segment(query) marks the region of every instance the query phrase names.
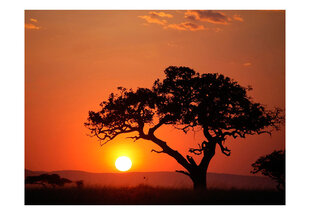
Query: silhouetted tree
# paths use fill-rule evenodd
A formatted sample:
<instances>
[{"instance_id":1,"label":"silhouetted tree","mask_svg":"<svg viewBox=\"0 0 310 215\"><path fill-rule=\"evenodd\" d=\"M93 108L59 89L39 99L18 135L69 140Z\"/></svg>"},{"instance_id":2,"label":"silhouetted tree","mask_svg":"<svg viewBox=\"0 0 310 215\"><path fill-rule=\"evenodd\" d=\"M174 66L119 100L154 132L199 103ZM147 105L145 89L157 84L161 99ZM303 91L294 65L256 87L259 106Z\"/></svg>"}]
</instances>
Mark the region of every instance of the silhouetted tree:
<instances>
[{"instance_id":1,"label":"silhouetted tree","mask_svg":"<svg viewBox=\"0 0 310 215\"><path fill-rule=\"evenodd\" d=\"M216 144L220 146L221 150L226 156L230 156L230 150L223 145L227 137L239 137L243 138L247 135L266 133L270 134L273 128L278 129L278 126L282 119L279 115L281 111L278 109L271 111L267 111L261 104L252 102L245 92L251 88L245 88L240 86L229 78L222 75L214 74L205 74L201 75L188 67L169 67L165 70L166 78L162 81L156 80L152 89L139 88L135 91L119 87L120 95L111 94L108 99L100 104L102 110L95 112L90 110L88 120L84 125L90 129L92 136L96 136L100 140L102 145L112 140L120 134L134 133L137 135L129 137L135 141L139 139L143 139L151 141L161 148L161 150L151 150L157 153L164 153L174 158L178 163L184 167L186 171L180 170L176 171L189 176L192 179L195 189L206 189L206 174L209 163L215 153ZM173 149L163 140L158 138L154 132L164 125L172 125L186 133L190 128L198 127L203 128L203 132L206 139L203 143L196 148L190 148L188 152L204 156L198 165L191 156L187 155L186 158L177 151Z\"/></svg>"},{"instance_id":2,"label":"silhouetted tree","mask_svg":"<svg viewBox=\"0 0 310 215\"><path fill-rule=\"evenodd\" d=\"M63 186L67 183L71 183L72 181L68 179L64 178L62 178L57 174L50 174L52 175L46 174L42 174L38 176L30 176L26 177L25 182L27 184L39 184L43 186L44 188L48 184L54 187L57 185L58 186Z\"/></svg>"},{"instance_id":3,"label":"silhouetted tree","mask_svg":"<svg viewBox=\"0 0 310 215\"><path fill-rule=\"evenodd\" d=\"M278 183L277 188L282 191L285 187L285 151L281 150L279 150L272 152L272 153L265 156L260 157L256 162L252 164L253 169L251 173L255 174L260 172L262 174L269 177Z\"/></svg>"}]
</instances>

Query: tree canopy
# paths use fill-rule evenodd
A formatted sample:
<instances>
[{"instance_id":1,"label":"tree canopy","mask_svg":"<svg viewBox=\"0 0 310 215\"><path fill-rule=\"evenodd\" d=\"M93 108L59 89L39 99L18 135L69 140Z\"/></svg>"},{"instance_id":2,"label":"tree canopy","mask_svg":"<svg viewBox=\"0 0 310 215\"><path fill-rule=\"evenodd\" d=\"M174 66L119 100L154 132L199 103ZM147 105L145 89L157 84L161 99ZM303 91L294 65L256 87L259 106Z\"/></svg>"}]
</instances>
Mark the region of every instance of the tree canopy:
<instances>
[{"instance_id":1,"label":"tree canopy","mask_svg":"<svg viewBox=\"0 0 310 215\"><path fill-rule=\"evenodd\" d=\"M245 138L246 135L260 134L265 133L271 134L273 129L277 130L284 119L279 108L272 110L268 110L260 103L253 102L251 98L247 95L247 91L253 90L250 86L246 87L242 87L235 81L220 74L200 74L187 67L168 67L165 71L166 77L163 81L157 80L154 85L153 89L160 96L165 98L165 103L161 105L159 110L162 119L168 115L173 123L180 125L185 132L191 127L199 126L203 127L205 136L210 142L215 136L224 154L229 155L230 151L222 146L228 136Z\"/></svg>"},{"instance_id":2,"label":"tree canopy","mask_svg":"<svg viewBox=\"0 0 310 215\"><path fill-rule=\"evenodd\" d=\"M260 157L256 162L252 164L253 170L252 169L251 173L255 174L260 172L263 175L270 177L270 178L278 183L277 187L281 190L282 189L284 189L285 185L285 151L281 150L276 150L273 152L265 156Z\"/></svg>"},{"instance_id":3,"label":"tree canopy","mask_svg":"<svg viewBox=\"0 0 310 215\"><path fill-rule=\"evenodd\" d=\"M101 103L101 110L97 111L90 111L88 120L84 125L91 130L91 136L95 136L101 141L102 145L112 140L116 137L121 134L135 133L135 136L131 136L134 140L143 139L152 141L162 149L161 151L151 150L158 153L165 153L175 158L177 162L183 166L187 171L179 171L193 178L206 172L209 163L215 152L216 145L220 146L221 150L226 156L230 156L230 150L224 146L226 138L230 136L234 138L240 137L243 138L248 135L267 133L271 134L273 129L279 129L279 125L283 122L283 117L280 109L268 110L260 103L253 102L247 93L251 88L241 86L235 81L220 74L200 74L187 67L177 67L171 66L165 69L165 79L155 81L152 89L143 88L139 88L135 91L121 87L118 88L119 94L110 94L108 100ZM203 132L206 139L203 143L198 145L197 148L190 148L188 152L196 154L203 154L203 158L198 165L191 156L187 155L186 159L177 151L169 147L167 143L155 135L155 131L164 125L172 125L186 133L189 129L197 127L203 128Z\"/></svg>"}]
</instances>

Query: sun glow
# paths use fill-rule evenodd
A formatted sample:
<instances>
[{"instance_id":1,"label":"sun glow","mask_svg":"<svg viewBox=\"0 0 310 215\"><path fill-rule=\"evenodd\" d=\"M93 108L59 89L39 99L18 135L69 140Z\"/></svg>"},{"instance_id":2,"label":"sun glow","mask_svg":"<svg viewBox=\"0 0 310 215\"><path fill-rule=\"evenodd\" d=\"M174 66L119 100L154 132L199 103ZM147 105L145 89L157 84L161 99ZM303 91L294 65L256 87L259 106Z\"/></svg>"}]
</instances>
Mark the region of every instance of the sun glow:
<instances>
[{"instance_id":1,"label":"sun glow","mask_svg":"<svg viewBox=\"0 0 310 215\"><path fill-rule=\"evenodd\" d=\"M129 160L131 159L125 156L123 156L118 158L117 158L115 162L115 164L116 168L120 171L127 171L131 168L132 164L131 160Z\"/></svg>"}]
</instances>

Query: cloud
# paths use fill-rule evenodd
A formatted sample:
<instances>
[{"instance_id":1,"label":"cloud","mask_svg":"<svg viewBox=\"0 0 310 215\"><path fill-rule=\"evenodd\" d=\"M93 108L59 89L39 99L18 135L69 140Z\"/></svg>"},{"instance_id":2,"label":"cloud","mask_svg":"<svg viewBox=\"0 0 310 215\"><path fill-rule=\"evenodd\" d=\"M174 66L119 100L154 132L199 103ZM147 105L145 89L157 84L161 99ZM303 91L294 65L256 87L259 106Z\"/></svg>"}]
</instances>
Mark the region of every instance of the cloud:
<instances>
[{"instance_id":1,"label":"cloud","mask_svg":"<svg viewBox=\"0 0 310 215\"><path fill-rule=\"evenodd\" d=\"M170 24L165 27L165 28L169 28L177 30L186 31L194 31L205 30L205 27L203 25L199 25L191 22L183 22L179 24Z\"/></svg>"},{"instance_id":2,"label":"cloud","mask_svg":"<svg viewBox=\"0 0 310 215\"><path fill-rule=\"evenodd\" d=\"M241 16L236 14L236 15L233 16L233 19L238 21L243 22L244 20Z\"/></svg>"},{"instance_id":3,"label":"cloud","mask_svg":"<svg viewBox=\"0 0 310 215\"><path fill-rule=\"evenodd\" d=\"M40 28L40 27L35 25L31 23L26 23L25 26L26 29L37 30L41 29Z\"/></svg>"},{"instance_id":4,"label":"cloud","mask_svg":"<svg viewBox=\"0 0 310 215\"><path fill-rule=\"evenodd\" d=\"M173 16L173 15L166 13L162 12L158 12L152 11L154 12L149 12L150 15L154 17L163 17L172 18Z\"/></svg>"},{"instance_id":5,"label":"cloud","mask_svg":"<svg viewBox=\"0 0 310 215\"><path fill-rule=\"evenodd\" d=\"M37 19L31 18L30 17L30 21L33 22L37 23L39 21Z\"/></svg>"},{"instance_id":6,"label":"cloud","mask_svg":"<svg viewBox=\"0 0 310 215\"><path fill-rule=\"evenodd\" d=\"M222 12L210 10L187 10L186 12L182 11L174 11L180 13L184 13L184 18L187 19L178 24L169 23L165 18L171 18L175 17L171 14L163 12L151 11L146 15L138 16L138 17L147 21L142 25L148 25L148 23L161 25L165 29L173 29L181 31L189 31L210 30L214 30L216 33L224 30L215 26L218 25L226 25L233 22L233 20L240 21L238 22L243 22L244 20L240 15L236 14L232 16L228 16ZM204 22L215 24L213 27L206 27L206 23L205 25Z\"/></svg>"},{"instance_id":7,"label":"cloud","mask_svg":"<svg viewBox=\"0 0 310 215\"><path fill-rule=\"evenodd\" d=\"M244 63L243 62L243 66L247 67L252 65L252 63L248 62Z\"/></svg>"},{"instance_id":8,"label":"cloud","mask_svg":"<svg viewBox=\"0 0 310 215\"><path fill-rule=\"evenodd\" d=\"M157 24L162 25L166 25L167 23L167 21L165 20L161 20L157 18L155 18L151 16L146 15L144 16L137 16L142 19L143 19L149 23Z\"/></svg>"},{"instance_id":9,"label":"cloud","mask_svg":"<svg viewBox=\"0 0 310 215\"><path fill-rule=\"evenodd\" d=\"M185 13L185 18L189 19L193 21L196 20L204 22L208 22L214 24L218 24L227 25L230 20L230 18L223 13L221 12L215 12L211 10L190 10L186 12Z\"/></svg>"},{"instance_id":10,"label":"cloud","mask_svg":"<svg viewBox=\"0 0 310 215\"><path fill-rule=\"evenodd\" d=\"M169 24L167 20L166 20L162 18L168 17L166 18L171 18L174 16L172 15L164 12L160 12L152 11L147 14L149 15L137 16L140 18L145 20L147 22L143 24L147 24L149 23L161 25L164 29L171 29L183 31L193 31L206 30L205 26L191 21L184 21L178 24Z\"/></svg>"},{"instance_id":11,"label":"cloud","mask_svg":"<svg viewBox=\"0 0 310 215\"><path fill-rule=\"evenodd\" d=\"M160 12L152 11L148 13L150 14L149 15L139 16L138 17L145 20L148 23L150 23L162 25L166 25L167 23L167 21L161 18L163 18L168 17L166 18L171 18L174 16L172 15L164 12Z\"/></svg>"},{"instance_id":12,"label":"cloud","mask_svg":"<svg viewBox=\"0 0 310 215\"><path fill-rule=\"evenodd\" d=\"M37 22L38 24L38 20L34 18L30 18L29 20L31 20L29 21L33 23L25 23L25 29L36 30L38 30L42 28L36 25Z\"/></svg>"}]
</instances>

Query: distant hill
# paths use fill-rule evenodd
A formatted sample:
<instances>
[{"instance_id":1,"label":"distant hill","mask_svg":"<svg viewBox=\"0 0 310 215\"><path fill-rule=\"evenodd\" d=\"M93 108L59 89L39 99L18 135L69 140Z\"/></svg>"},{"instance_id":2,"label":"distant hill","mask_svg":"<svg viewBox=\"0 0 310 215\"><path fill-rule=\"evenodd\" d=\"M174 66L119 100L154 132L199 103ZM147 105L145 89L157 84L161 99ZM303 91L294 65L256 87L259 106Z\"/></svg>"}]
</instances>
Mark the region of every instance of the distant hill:
<instances>
[{"instance_id":1,"label":"distant hill","mask_svg":"<svg viewBox=\"0 0 310 215\"><path fill-rule=\"evenodd\" d=\"M117 173L91 173L82 171L70 170L46 172L47 171L32 171L25 169L25 177L29 176L38 175L45 173L50 174L58 174L62 177L67 178L73 181L79 180L83 180L86 185L115 186L134 186L142 184L153 186L167 187L182 188L191 188L192 184L191 180L186 176L182 174L174 172L139 172ZM247 176L228 174L208 173L207 175L208 187L226 189L236 188L237 189L276 189L276 183L266 177L258 176Z\"/></svg>"}]
</instances>

